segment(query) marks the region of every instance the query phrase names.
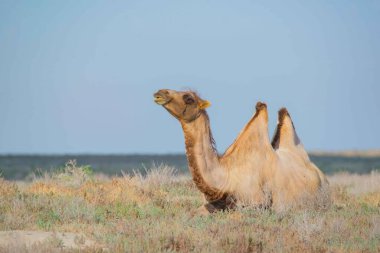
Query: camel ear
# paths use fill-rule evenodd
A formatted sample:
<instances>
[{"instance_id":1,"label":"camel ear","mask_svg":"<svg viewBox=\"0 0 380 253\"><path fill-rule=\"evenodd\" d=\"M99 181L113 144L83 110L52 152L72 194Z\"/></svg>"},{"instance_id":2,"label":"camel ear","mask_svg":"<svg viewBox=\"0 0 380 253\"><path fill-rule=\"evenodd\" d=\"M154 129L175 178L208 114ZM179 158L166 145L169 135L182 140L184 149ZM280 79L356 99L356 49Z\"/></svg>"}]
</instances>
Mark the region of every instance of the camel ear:
<instances>
[{"instance_id":1,"label":"camel ear","mask_svg":"<svg viewBox=\"0 0 380 253\"><path fill-rule=\"evenodd\" d=\"M211 104L208 100L200 100L198 104L199 108L200 109L202 110L207 108L212 105Z\"/></svg>"}]
</instances>

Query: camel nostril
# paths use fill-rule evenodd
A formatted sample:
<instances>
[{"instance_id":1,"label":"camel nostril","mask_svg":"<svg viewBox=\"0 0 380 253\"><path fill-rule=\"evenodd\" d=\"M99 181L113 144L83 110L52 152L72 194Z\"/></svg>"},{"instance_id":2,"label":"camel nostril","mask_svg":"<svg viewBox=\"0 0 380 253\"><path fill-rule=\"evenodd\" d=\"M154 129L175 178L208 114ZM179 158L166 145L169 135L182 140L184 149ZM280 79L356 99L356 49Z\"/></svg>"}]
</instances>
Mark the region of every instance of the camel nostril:
<instances>
[{"instance_id":1,"label":"camel nostril","mask_svg":"<svg viewBox=\"0 0 380 253\"><path fill-rule=\"evenodd\" d=\"M154 98L163 98L162 91L159 91L153 94Z\"/></svg>"},{"instance_id":2,"label":"camel nostril","mask_svg":"<svg viewBox=\"0 0 380 253\"><path fill-rule=\"evenodd\" d=\"M154 92L154 97L156 98L160 97L158 98L167 98L165 97L169 96L169 91L165 89L160 89L162 90L158 90L155 94Z\"/></svg>"}]
</instances>

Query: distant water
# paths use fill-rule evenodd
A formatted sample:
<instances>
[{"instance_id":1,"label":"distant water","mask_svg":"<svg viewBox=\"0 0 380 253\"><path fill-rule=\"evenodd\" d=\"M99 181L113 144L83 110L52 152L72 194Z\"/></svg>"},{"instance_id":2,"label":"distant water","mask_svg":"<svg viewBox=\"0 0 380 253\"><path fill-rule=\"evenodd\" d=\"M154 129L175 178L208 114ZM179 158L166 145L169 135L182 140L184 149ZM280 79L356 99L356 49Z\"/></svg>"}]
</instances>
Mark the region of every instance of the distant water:
<instances>
[{"instance_id":1,"label":"distant water","mask_svg":"<svg viewBox=\"0 0 380 253\"><path fill-rule=\"evenodd\" d=\"M76 160L78 165L89 165L96 172L101 172L108 175L121 175L121 171L128 173L135 171L140 171L143 173L151 168L153 164L164 164L175 167L180 173L184 173L188 172L186 156L181 153L176 155L0 155L0 172L3 178L10 180L21 180L36 172L51 171L61 168L70 160ZM373 170L380 170L380 157L351 157L332 155L311 155L310 158L317 166L327 174L331 174L340 171L345 171L362 174L367 173Z\"/></svg>"}]
</instances>

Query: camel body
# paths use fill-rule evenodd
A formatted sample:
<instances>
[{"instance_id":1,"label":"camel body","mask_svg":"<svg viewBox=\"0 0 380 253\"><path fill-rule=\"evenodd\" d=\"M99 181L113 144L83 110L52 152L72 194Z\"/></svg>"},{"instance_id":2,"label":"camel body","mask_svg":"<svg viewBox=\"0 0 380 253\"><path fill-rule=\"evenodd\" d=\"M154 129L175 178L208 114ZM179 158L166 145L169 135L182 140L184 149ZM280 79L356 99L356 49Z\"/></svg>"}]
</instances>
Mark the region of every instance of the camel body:
<instances>
[{"instance_id":1,"label":"camel body","mask_svg":"<svg viewBox=\"0 0 380 253\"><path fill-rule=\"evenodd\" d=\"M214 145L209 119L205 109L209 104L193 92L180 92L169 90L161 90L155 94L156 102L163 105L170 113L180 121L184 133L186 150L190 171L197 187L204 195L207 202L201 209L212 212L222 209L233 208L239 205L261 207L270 207L278 211L288 208L299 206L307 200L316 200L320 194L325 194L322 190L328 188L328 183L326 177L310 160L297 135L291 119L286 109L280 109L279 114L279 120L273 141L270 143L268 131L268 115L266 105L259 102L256 107L256 113L240 133L235 141L226 151L223 155L218 155Z\"/></svg>"}]
</instances>

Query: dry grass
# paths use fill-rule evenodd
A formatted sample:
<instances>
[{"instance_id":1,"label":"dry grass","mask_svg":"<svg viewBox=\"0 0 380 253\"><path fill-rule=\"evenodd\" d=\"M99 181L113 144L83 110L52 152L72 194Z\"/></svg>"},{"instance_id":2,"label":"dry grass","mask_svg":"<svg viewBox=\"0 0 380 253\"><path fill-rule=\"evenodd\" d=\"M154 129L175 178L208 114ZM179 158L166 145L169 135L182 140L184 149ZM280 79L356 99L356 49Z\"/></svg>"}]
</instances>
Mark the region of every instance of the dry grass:
<instances>
[{"instance_id":1,"label":"dry grass","mask_svg":"<svg viewBox=\"0 0 380 253\"><path fill-rule=\"evenodd\" d=\"M63 248L58 239L29 246L20 243L0 246L0 252L101 252L106 249L110 252L257 252L380 252L380 173L376 172L366 175L339 174L329 177L332 191L333 204L326 210L304 210L281 213L274 213L269 210L260 210L249 208L243 208L230 212L221 212L208 217L191 217L190 213L202 204L203 198L188 176L177 176L174 169L164 166L155 167L144 176L137 174L114 178L110 178L100 175L93 175L88 167L78 167L71 161L64 169L56 173L46 174L29 182L14 183L0 179L0 230L32 230L81 233L98 244L86 249L73 249Z\"/></svg>"}]
</instances>

